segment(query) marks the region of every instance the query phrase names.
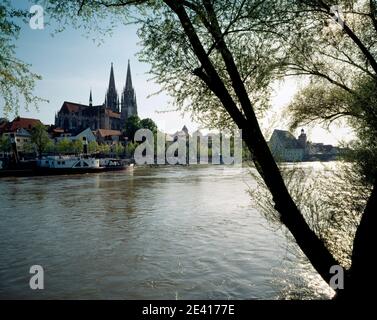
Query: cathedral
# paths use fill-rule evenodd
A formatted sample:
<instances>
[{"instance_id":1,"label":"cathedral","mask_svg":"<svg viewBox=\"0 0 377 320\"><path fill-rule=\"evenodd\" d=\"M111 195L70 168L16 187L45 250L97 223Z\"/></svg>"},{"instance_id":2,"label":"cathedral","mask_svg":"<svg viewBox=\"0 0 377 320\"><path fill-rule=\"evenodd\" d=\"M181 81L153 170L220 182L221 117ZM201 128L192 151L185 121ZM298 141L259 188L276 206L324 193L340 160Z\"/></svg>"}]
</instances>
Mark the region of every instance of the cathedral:
<instances>
[{"instance_id":1,"label":"cathedral","mask_svg":"<svg viewBox=\"0 0 377 320\"><path fill-rule=\"evenodd\" d=\"M113 64L111 66L109 84L105 97L104 104L93 106L92 101L92 90L90 92L88 105L79 104L65 101L60 110L55 117L55 126L71 132L78 132L85 129L90 128L93 130L101 129L112 130L120 130L124 129L125 122L130 116L137 115L137 108L136 95L132 83L131 71L130 66L130 62L128 61L126 80L120 99L115 85L115 79L114 75Z\"/></svg>"}]
</instances>

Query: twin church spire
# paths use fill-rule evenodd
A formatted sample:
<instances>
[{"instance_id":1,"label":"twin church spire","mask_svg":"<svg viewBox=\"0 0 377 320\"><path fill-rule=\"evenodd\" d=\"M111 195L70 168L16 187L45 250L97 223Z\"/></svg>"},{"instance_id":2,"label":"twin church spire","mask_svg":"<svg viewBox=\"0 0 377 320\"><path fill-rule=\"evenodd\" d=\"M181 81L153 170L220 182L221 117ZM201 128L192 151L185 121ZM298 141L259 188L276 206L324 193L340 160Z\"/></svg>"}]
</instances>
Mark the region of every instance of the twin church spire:
<instances>
[{"instance_id":1,"label":"twin church spire","mask_svg":"<svg viewBox=\"0 0 377 320\"><path fill-rule=\"evenodd\" d=\"M132 80L131 73L130 62L128 59L128 64L126 78L126 82L121 95L121 103L119 103L119 98L117 90L116 91L113 63L111 63L110 75L108 88L106 94L104 103L105 107L115 112L121 113L121 120L124 121L131 116L137 115L137 107L136 96L135 91L132 84ZM90 91L89 105L92 105L92 91Z\"/></svg>"},{"instance_id":2,"label":"twin church spire","mask_svg":"<svg viewBox=\"0 0 377 320\"><path fill-rule=\"evenodd\" d=\"M115 84L115 80L113 67L113 63L111 63L111 66L109 83L107 91L105 98L105 106L115 112L119 112L119 100L118 95Z\"/></svg>"},{"instance_id":3,"label":"twin church spire","mask_svg":"<svg viewBox=\"0 0 377 320\"><path fill-rule=\"evenodd\" d=\"M124 87L121 99L121 119L124 120L128 119L130 116L134 116L137 115L137 107L136 94L132 84L131 70L130 65L130 60L128 60L128 64L127 71L125 87Z\"/></svg>"}]
</instances>

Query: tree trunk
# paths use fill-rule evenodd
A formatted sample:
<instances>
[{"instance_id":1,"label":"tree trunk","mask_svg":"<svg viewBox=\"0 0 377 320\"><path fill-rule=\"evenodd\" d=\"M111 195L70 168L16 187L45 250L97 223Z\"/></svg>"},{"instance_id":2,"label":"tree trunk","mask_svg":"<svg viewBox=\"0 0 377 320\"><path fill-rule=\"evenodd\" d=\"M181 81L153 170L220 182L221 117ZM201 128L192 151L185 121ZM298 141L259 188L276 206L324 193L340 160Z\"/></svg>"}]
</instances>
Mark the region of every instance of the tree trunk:
<instances>
[{"instance_id":1,"label":"tree trunk","mask_svg":"<svg viewBox=\"0 0 377 320\"><path fill-rule=\"evenodd\" d=\"M276 210L280 213L281 220L295 238L297 243L317 271L327 283L332 276L329 271L331 267L339 264L322 242L309 227L304 218L292 199L288 191L275 161L263 136L253 109L244 86L232 57L217 27L210 24L206 21L206 27L213 27L209 31L214 37L218 44L218 48L223 57L225 63L235 91L245 113L246 117L241 113L225 86L205 51L185 10L182 3L172 0L165 0L165 2L177 15L193 48L194 51L203 67L194 71L209 87L220 100L239 128L243 130L243 137L248 147L254 156L257 168L273 196Z\"/></svg>"},{"instance_id":2,"label":"tree trunk","mask_svg":"<svg viewBox=\"0 0 377 320\"><path fill-rule=\"evenodd\" d=\"M352 260L352 265L349 273L344 282L344 290L339 290L336 299L370 299L370 290L376 288L377 284L377 277L375 274L376 267L375 266L376 255L377 231L377 178L375 181L372 192L369 198L356 233L353 245Z\"/></svg>"}]
</instances>

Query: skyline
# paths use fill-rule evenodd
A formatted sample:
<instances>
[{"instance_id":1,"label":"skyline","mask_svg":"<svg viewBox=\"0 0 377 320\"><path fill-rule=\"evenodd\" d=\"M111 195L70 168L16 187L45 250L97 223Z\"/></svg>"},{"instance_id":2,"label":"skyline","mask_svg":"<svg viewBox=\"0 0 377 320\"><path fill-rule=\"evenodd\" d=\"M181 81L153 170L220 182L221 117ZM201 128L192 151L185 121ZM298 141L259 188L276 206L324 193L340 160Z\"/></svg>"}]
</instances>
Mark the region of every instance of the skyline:
<instances>
[{"instance_id":1,"label":"skyline","mask_svg":"<svg viewBox=\"0 0 377 320\"><path fill-rule=\"evenodd\" d=\"M138 111L141 118L152 118L161 130L168 132L174 132L181 129L185 125L192 132L201 127L198 123L192 121L187 113L182 117L179 111L164 112L173 109L170 105L171 99L164 93L152 95L161 89L155 82L148 80L152 76L147 74L151 65L139 61L136 56L140 49L136 25L118 25L112 34L104 37L104 43L99 45L98 41L85 36L83 30L78 30L68 27L63 32L52 34L57 26L53 24L46 24L43 30L34 30L24 23L21 27L20 36L16 43L16 54L18 58L32 65L31 70L42 76L42 80L36 82L35 95L47 99L49 103L40 102L38 111L33 108L27 111L21 106L18 114L23 117L37 118L46 124L53 124L56 112L60 109L64 101L87 104L92 89L93 105L103 104L108 85L111 63L114 64L115 83L118 93L122 91L126 79L127 63L129 59L131 64L132 77L138 104ZM288 79L284 84L277 86L271 102L272 108L261 122L261 126L268 138L271 132L271 123L276 122L276 129L287 129L287 119L282 119L282 111L300 86L300 81L293 79ZM350 133L348 129L339 128L329 132L319 127L305 129L312 141L330 143L337 146L339 139L349 140ZM17 0L14 6L22 8L28 8L33 4L29 1ZM0 113L3 117L3 105L0 105ZM7 116L12 120L14 113ZM300 127L293 134L298 135Z\"/></svg>"}]
</instances>

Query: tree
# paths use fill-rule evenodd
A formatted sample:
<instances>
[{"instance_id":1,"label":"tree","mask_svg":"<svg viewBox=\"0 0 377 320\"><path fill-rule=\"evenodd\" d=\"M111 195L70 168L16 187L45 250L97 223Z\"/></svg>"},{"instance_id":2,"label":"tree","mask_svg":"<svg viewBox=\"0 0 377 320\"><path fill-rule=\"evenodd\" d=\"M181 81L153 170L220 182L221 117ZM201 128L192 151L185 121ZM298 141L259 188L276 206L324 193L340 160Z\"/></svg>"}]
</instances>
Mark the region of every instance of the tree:
<instances>
[{"instance_id":1,"label":"tree","mask_svg":"<svg viewBox=\"0 0 377 320\"><path fill-rule=\"evenodd\" d=\"M157 132L157 126L155 122L151 119L150 118L146 118L141 120L138 116L130 116L126 121L125 127L125 131L127 138L128 136L129 141L134 141L134 136L137 130L142 129L147 129L151 130L155 135Z\"/></svg>"},{"instance_id":2,"label":"tree","mask_svg":"<svg viewBox=\"0 0 377 320\"><path fill-rule=\"evenodd\" d=\"M126 155L128 158L132 158L134 156L134 152L137 146L137 144L132 142L133 141L131 141L126 144L126 146L125 151Z\"/></svg>"},{"instance_id":3,"label":"tree","mask_svg":"<svg viewBox=\"0 0 377 320\"><path fill-rule=\"evenodd\" d=\"M103 17L107 12L126 19L139 10L140 35L144 49L139 57L152 63L152 73L165 90L175 98L176 105L182 110L192 112L193 116L209 126L219 127L234 126L243 130L243 139L251 153L256 168L272 197L275 209L281 222L285 225L313 266L327 283L331 278L330 268L340 263L308 223L289 192L282 174L274 160L259 126L258 118L268 106L270 87L273 81L298 68L299 74L314 74L333 83L348 88L343 82L333 78L334 70L323 63L311 46L312 24L318 27L326 19L332 19L331 7L323 1L306 1L184 0L144 1L140 0L120 1L79 1L76 5L66 4L62 1L53 0L49 11L64 24L68 18L78 22L77 12L84 23L98 20L93 18ZM370 244L375 242L376 217L372 214L377 206L377 186L375 185L363 212L361 222L356 233L351 267L346 273L344 296L356 296L361 293L366 294L372 267ZM377 68L373 53L347 24L344 29L347 47L352 54L349 60L358 55L365 62L362 66L357 63L356 68L366 68L375 76ZM375 21L375 8L370 4L370 21ZM318 32L314 40L322 41L324 37ZM364 36L373 38L375 32L367 31ZM301 38L310 40L300 42Z\"/></svg>"},{"instance_id":4,"label":"tree","mask_svg":"<svg viewBox=\"0 0 377 320\"><path fill-rule=\"evenodd\" d=\"M100 144L99 147L99 152L103 153L104 154L109 154L110 152L110 146L108 144L104 143L105 144Z\"/></svg>"},{"instance_id":5,"label":"tree","mask_svg":"<svg viewBox=\"0 0 377 320\"><path fill-rule=\"evenodd\" d=\"M95 141L91 141L90 143L89 141L88 148L88 152L90 153L94 153L98 151L99 147L97 142Z\"/></svg>"},{"instance_id":6,"label":"tree","mask_svg":"<svg viewBox=\"0 0 377 320\"><path fill-rule=\"evenodd\" d=\"M296 19L291 28L287 41L291 54L286 66L290 75L305 75L310 77L310 84L299 93L290 107L294 125L311 122L330 124L338 119L343 119L353 128L358 139L353 145L352 157L355 163L358 174L371 194L359 208L359 214L356 221L358 227L355 233L351 257L352 263L346 274L347 290L341 292L340 296L354 295L358 292L365 292L366 284L376 283L376 279L369 276L373 271L371 267L373 258L371 253L374 249L372 244L376 242L375 230L376 226L376 218L372 212L376 212L377 174L375 166L377 155L376 137L377 131L377 102L376 98L377 80L377 5L375 1L338 1L339 13L334 12L333 1L301 1L297 11L291 10L291 18L294 14ZM338 19L338 24L334 23L334 18Z\"/></svg>"},{"instance_id":7,"label":"tree","mask_svg":"<svg viewBox=\"0 0 377 320\"><path fill-rule=\"evenodd\" d=\"M51 153L56 151L56 146L53 140L49 140L48 144L47 144L45 149L44 152L51 152Z\"/></svg>"},{"instance_id":8,"label":"tree","mask_svg":"<svg viewBox=\"0 0 377 320\"><path fill-rule=\"evenodd\" d=\"M9 138L3 135L2 135L0 139L0 151L3 152L10 152L11 148L11 146Z\"/></svg>"},{"instance_id":9,"label":"tree","mask_svg":"<svg viewBox=\"0 0 377 320\"><path fill-rule=\"evenodd\" d=\"M12 111L17 113L22 102L27 110L31 105L37 108L39 102L44 101L48 101L35 96L33 93L36 81L42 78L30 70L30 65L17 58L15 54L15 48L14 41L18 38L20 30L19 23L26 23L30 13L12 8L11 1L5 0L0 5L0 29L1 33L0 42L0 95L4 104L4 113L7 114Z\"/></svg>"},{"instance_id":10,"label":"tree","mask_svg":"<svg viewBox=\"0 0 377 320\"><path fill-rule=\"evenodd\" d=\"M35 154L36 150L36 146L32 141L28 141L28 142L23 143L22 148L22 150L19 150L23 153L30 154Z\"/></svg>"},{"instance_id":11,"label":"tree","mask_svg":"<svg viewBox=\"0 0 377 320\"><path fill-rule=\"evenodd\" d=\"M140 128L145 129L147 129L151 131L155 134L157 133L157 126L155 122L151 119L150 118L147 118L140 120Z\"/></svg>"},{"instance_id":12,"label":"tree","mask_svg":"<svg viewBox=\"0 0 377 320\"><path fill-rule=\"evenodd\" d=\"M141 128L140 119L138 116L131 116L126 120L125 127L125 132L126 136L130 141L134 139L135 132Z\"/></svg>"},{"instance_id":13,"label":"tree","mask_svg":"<svg viewBox=\"0 0 377 320\"><path fill-rule=\"evenodd\" d=\"M118 156L119 156L125 152L125 150L124 146L120 143L116 143L113 147L113 152Z\"/></svg>"},{"instance_id":14,"label":"tree","mask_svg":"<svg viewBox=\"0 0 377 320\"><path fill-rule=\"evenodd\" d=\"M31 142L36 146L39 158L41 158L43 153L50 142L50 141L46 128L43 124L38 124L32 129L31 136Z\"/></svg>"},{"instance_id":15,"label":"tree","mask_svg":"<svg viewBox=\"0 0 377 320\"><path fill-rule=\"evenodd\" d=\"M56 147L57 151L60 153L69 153L71 148L70 141L66 138L63 139L57 142Z\"/></svg>"},{"instance_id":16,"label":"tree","mask_svg":"<svg viewBox=\"0 0 377 320\"><path fill-rule=\"evenodd\" d=\"M308 124L312 125L318 123L330 126L334 121L343 120L354 130L357 139L347 146L351 148L345 155L348 160L355 161L356 168L361 178L366 184L373 185L374 180L377 175L375 164L377 161L377 147L375 143L375 138L377 134L377 83L366 78L356 78L350 87L352 88L352 92L348 92L337 86L318 81L306 87L296 94L288 110L291 115L293 128ZM366 108L371 110L366 112Z\"/></svg>"},{"instance_id":17,"label":"tree","mask_svg":"<svg viewBox=\"0 0 377 320\"><path fill-rule=\"evenodd\" d=\"M70 151L74 153L82 153L83 151L83 144L82 140L73 140L72 142L71 140L70 147Z\"/></svg>"}]
</instances>

